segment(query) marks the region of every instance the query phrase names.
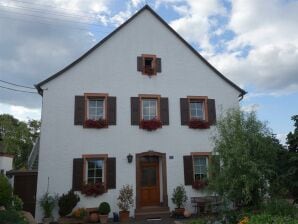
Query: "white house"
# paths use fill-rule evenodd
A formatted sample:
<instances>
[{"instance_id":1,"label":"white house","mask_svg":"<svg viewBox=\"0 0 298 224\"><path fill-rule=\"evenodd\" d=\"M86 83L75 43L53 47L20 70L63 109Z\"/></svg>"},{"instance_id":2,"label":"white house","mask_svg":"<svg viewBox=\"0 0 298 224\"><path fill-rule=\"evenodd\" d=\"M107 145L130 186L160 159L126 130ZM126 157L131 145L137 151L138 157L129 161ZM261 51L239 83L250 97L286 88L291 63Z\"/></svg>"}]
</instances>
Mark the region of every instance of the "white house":
<instances>
[{"instance_id":1,"label":"white house","mask_svg":"<svg viewBox=\"0 0 298 224\"><path fill-rule=\"evenodd\" d=\"M135 217L148 211L167 212L175 208L171 201L171 195L174 187L184 183L189 197L200 195L202 193L192 188L193 181L207 177L208 159L212 150L211 134L215 132L214 125L220 112L232 107L237 107L245 91L225 77L211 65L147 5L77 60L49 78L36 85L36 87L43 98L38 175L37 200L47 189L49 179L49 192L61 194L73 189L77 191L81 198L78 207L97 207L101 201L108 201L113 212L119 211L117 204L119 189L127 183L133 186L135 202L130 214ZM86 195L81 192L86 183L92 184L97 182L103 183L104 193L96 197ZM36 217L39 221L42 217L42 212L37 203ZM191 205L189 201L186 206L191 209ZM128 161L128 156L132 156L132 161Z\"/></svg>"}]
</instances>

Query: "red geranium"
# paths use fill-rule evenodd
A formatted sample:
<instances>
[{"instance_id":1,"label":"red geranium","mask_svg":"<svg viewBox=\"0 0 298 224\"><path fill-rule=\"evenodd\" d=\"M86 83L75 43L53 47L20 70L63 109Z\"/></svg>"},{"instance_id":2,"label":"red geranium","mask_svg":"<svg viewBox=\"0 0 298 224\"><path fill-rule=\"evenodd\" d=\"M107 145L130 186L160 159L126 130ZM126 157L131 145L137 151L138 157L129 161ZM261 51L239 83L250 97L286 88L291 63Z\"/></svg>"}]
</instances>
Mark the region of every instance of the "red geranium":
<instances>
[{"instance_id":1,"label":"red geranium","mask_svg":"<svg viewBox=\"0 0 298 224\"><path fill-rule=\"evenodd\" d=\"M103 184L101 183L96 183L94 184L84 184L82 188L82 191L81 192L87 196L93 196L95 197L104 193L105 193L105 188Z\"/></svg>"},{"instance_id":2,"label":"red geranium","mask_svg":"<svg viewBox=\"0 0 298 224\"><path fill-rule=\"evenodd\" d=\"M150 120L142 120L140 123L140 128L145 129L149 131L152 131L162 127L162 124L160 120L158 119L154 118Z\"/></svg>"},{"instance_id":3,"label":"red geranium","mask_svg":"<svg viewBox=\"0 0 298 224\"><path fill-rule=\"evenodd\" d=\"M188 128L197 129L206 129L210 127L209 123L206 121L198 119L192 118L189 122L188 126L190 127Z\"/></svg>"},{"instance_id":4,"label":"red geranium","mask_svg":"<svg viewBox=\"0 0 298 224\"><path fill-rule=\"evenodd\" d=\"M85 127L90 128L98 128L98 129L107 127L108 124L106 120L104 119L102 119L96 120L89 119L85 121Z\"/></svg>"},{"instance_id":5,"label":"red geranium","mask_svg":"<svg viewBox=\"0 0 298 224\"><path fill-rule=\"evenodd\" d=\"M192 185L192 188L198 190L200 190L204 188L208 185L208 181L205 179L201 179L203 180L195 180Z\"/></svg>"}]
</instances>

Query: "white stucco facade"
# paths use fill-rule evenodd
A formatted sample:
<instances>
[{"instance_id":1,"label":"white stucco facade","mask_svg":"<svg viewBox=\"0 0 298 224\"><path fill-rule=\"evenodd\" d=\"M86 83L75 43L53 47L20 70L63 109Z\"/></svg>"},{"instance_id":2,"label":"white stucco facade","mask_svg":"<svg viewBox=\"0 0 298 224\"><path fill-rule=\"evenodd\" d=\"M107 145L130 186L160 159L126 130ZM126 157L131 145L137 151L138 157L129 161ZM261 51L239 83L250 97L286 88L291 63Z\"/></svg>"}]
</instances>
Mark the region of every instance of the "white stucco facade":
<instances>
[{"instance_id":1,"label":"white stucco facade","mask_svg":"<svg viewBox=\"0 0 298 224\"><path fill-rule=\"evenodd\" d=\"M207 96L215 100L216 104L217 118L225 110L239 105L238 97L240 92L220 77L202 61L156 18L149 10L145 10L103 44L74 66L67 70L61 75L41 86L43 90L42 122L41 129L37 199L46 191L48 176L50 180L49 187L50 192L61 194L66 192L72 188L73 158L79 158L84 154L106 154L110 157L116 157L116 188L96 198L82 196L77 207L97 207L101 201L106 201L110 203L112 212L118 211L117 200L119 190L125 183L133 186L135 193L136 177L135 154L152 150L166 154L167 172L167 189L170 209L175 208L170 199L174 187L184 183L183 155L188 155L192 152L212 152L212 143L210 139L215 132L214 125L210 129L198 130L190 129L186 126L181 126L180 111L180 98L191 96ZM117 96L117 125L111 125L106 129L88 129L74 125L74 101L76 95L81 95L85 93L107 93L111 96ZM135 97L141 94L158 94L169 99L169 124L156 131L150 132L143 130L131 125L131 118L130 97ZM144 53L156 55L162 59L162 72L150 78L137 71L137 57ZM185 186L189 197L200 194L189 186ZM36 217L39 221L43 215L37 203ZM126 157L129 153L133 155L133 163L128 163ZM189 200L187 207L192 208ZM134 208L130 212L133 216ZM168 158L173 155L173 159Z\"/></svg>"}]
</instances>

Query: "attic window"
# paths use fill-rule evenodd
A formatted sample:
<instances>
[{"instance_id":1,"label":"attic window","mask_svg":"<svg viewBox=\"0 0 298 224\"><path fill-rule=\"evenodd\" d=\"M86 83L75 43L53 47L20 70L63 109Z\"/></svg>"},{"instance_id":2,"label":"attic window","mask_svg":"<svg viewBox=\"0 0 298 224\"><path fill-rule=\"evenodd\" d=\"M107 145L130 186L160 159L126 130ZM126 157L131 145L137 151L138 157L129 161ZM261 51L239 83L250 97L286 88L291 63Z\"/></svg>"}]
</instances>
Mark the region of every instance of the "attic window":
<instances>
[{"instance_id":1,"label":"attic window","mask_svg":"<svg viewBox=\"0 0 298 224\"><path fill-rule=\"evenodd\" d=\"M156 56L154 55L142 55L143 59L143 74L150 75L156 75Z\"/></svg>"},{"instance_id":2,"label":"attic window","mask_svg":"<svg viewBox=\"0 0 298 224\"><path fill-rule=\"evenodd\" d=\"M160 72L161 72L161 59L156 57L156 55L146 54L142 54L142 56L141 57L137 57L137 63L138 71L142 72L143 75L147 75L150 76L155 75Z\"/></svg>"}]
</instances>

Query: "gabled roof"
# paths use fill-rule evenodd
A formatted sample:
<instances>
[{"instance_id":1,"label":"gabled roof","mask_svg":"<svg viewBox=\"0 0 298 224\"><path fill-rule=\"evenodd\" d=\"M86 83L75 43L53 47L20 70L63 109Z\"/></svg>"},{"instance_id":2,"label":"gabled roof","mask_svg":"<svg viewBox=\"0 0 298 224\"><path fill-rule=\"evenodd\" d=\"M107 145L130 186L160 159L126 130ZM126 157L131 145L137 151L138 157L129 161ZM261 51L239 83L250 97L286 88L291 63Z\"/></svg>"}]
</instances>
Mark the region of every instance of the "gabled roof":
<instances>
[{"instance_id":1,"label":"gabled roof","mask_svg":"<svg viewBox=\"0 0 298 224\"><path fill-rule=\"evenodd\" d=\"M152 13L152 15L156 17L161 23L179 39L184 43L186 47L187 47L212 70L221 78L233 87L240 92L239 97L243 97L247 92L234 83L226 77L221 73L214 67L201 55L185 40L171 27L148 5L146 5L142 8L125 22L108 35L104 38L98 43L84 54L76 60L55 74L51 76L43 81L35 85L36 88L41 95L42 95L43 91L42 92L41 86L54 79L78 63L103 44L110 38L124 27L140 14L144 11L147 10Z\"/></svg>"}]
</instances>

